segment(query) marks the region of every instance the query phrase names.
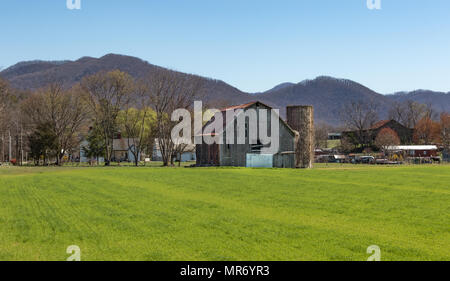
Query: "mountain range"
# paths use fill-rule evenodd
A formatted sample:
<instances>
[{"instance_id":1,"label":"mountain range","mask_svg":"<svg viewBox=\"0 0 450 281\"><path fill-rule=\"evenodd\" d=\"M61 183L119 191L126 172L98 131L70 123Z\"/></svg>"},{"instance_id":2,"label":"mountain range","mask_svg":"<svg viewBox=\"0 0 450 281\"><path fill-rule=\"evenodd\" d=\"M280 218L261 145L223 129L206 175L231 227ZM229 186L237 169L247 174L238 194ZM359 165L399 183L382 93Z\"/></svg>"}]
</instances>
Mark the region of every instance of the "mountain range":
<instances>
[{"instance_id":1,"label":"mountain range","mask_svg":"<svg viewBox=\"0 0 450 281\"><path fill-rule=\"evenodd\" d=\"M257 100L279 109L284 116L284 110L287 105L302 104L314 105L316 122L323 122L332 125L340 125L341 113L352 101L364 100L378 104L380 118L387 118L387 112L394 101L402 101L411 100L432 106L436 112L446 111L450 112L450 93L436 92L425 90L419 90L411 92L402 92L384 95L376 92L356 82L349 80L323 76L310 80L305 80L299 83L282 83L267 91L260 93L246 93L220 80L202 77L204 81L201 94L209 105L222 106L234 105ZM13 87L22 90L32 90L40 88L53 81L61 81L65 86L69 87L81 81L83 77L94 74L100 71L107 71L117 69L128 73L135 78L141 78L162 67L151 64L138 58L123 55L109 54L100 58L84 57L74 61L33 61L21 62L0 72L0 76L8 80ZM183 73L179 75L188 75Z\"/></svg>"}]
</instances>

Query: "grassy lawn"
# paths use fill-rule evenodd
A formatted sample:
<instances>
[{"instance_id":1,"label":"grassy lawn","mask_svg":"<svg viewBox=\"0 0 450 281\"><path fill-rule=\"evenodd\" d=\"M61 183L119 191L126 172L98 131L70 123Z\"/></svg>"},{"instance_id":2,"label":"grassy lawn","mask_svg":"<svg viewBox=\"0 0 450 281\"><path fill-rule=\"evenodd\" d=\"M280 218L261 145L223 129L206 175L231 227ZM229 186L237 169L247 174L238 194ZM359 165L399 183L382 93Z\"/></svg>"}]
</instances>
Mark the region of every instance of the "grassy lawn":
<instances>
[{"instance_id":1,"label":"grassy lawn","mask_svg":"<svg viewBox=\"0 0 450 281\"><path fill-rule=\"evenodd\" d=\"M155 168L112 167L84 168L80 167L50 168L0 168L0 260L66 260L66 248L70 245L80 245L82 260L352 260L363 261L368 258L367 247L374 244L380 246L382 260L450 260L450 166L412 166L392 167L323 165L311 170L220 168Z\"/></svg>"}]
</instances>

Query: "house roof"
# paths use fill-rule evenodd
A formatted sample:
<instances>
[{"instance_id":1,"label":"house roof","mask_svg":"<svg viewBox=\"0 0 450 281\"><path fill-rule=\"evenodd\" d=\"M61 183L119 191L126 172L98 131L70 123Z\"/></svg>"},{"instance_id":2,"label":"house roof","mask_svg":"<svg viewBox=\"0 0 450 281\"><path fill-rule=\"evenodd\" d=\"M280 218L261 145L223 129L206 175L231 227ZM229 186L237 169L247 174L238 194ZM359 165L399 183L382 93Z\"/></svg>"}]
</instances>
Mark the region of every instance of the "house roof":
<instances>
[{"instance_id":1,"label":"house roof","mask_svg":"<svg viewBox=\"0 0 450 281\"><path fill-rule=\"evenodd\" d=\"M377 129L378 129L384 126L394 120L383 120L381 121L380 121L374 124L370 129L374 130Z\"/></svg>"}]
</instances>

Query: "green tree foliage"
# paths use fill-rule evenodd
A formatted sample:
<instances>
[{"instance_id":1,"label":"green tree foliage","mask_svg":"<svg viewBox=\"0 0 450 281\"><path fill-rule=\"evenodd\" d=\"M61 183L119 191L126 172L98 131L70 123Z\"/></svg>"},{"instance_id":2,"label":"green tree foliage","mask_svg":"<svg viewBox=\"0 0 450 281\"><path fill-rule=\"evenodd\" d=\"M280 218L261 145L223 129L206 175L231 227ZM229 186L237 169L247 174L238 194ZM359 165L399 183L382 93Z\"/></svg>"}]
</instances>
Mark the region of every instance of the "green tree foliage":
<instances>
[{"instance_id":1,"label":"green tree foliage","mask_svg":"<svg viewBox=\"0 0 450 281\"><path fill-rule=\"evenodd\" d=\"M79 88L75 87L70 90L65 90L60 83L52 83L47 87L36 92L22 103L22 109L23 115L29 119L29 126L36 128L40 128L44 127L52 132L52 135L56 137L56 144L54 154L58 165L62 165L62 161L65 154L70 150L78 146L79 140L77 135L87 119L86 106L81 96L81 92Z\"/></svg>"},{"instance_id":2,"label":"green tree foliage","mask_svg":"<svg viewBox=\"0 0 450 281\"><path fill-rule=\"evenodd\" d=\"M155 120L156 115L154 111L147 107L140 110L132 107L120 111L117 119L118 127L121 132L123 137L127 138L128 142L128 147L133 154L135 159L134 163L137 167L139 163L139 156L144 152L150 152L154 142L154 131L156 119Z\"/></svg>"},{"instance_id":3,"label":"green tree foliage","mask_svg":"<svg viewBox=\"0 0 450 281\"><path fill-rule=\"evenodd\" d=\"M89 132L88 136L86 140L88 144L87 146L83 146L82 149L86 156L87 157L92 159L93 158L97 160L97 163L99 163L99 158L105 156L106 147L105 144L104 139L99 128L100 127L94 126Z\"/></svg>"},{"instance_id":4,"label":"green tree foliage","mask_svg":"<svg viewBox=\"0 0 450 281\"><path fill-rule=\"evenodd\" d=\"M39 124L28 138L30 149L30 155L34 160L36 165L39 165L41 158L44 165L48 164L49 157L53 155L55 151L58 146L57 141L57 137L54 133L51 128L51 124L46 123Z\"/></svg>"},{"instance_id":5,"label":"green tree foliage","mask_svg":"<svg viewBox=\"0 0 450 281\"><path fill-rule=\"evenodd\" d=\"M130 102L134 89L134 80L129 74L116 70L107 73L103 72L84 78L81 84L84 91L86 92L92 114L105 143L105 164L109 165L112 157L113 149L113 140L118 128L117 123L117 119L120 111L124 106Z\"/></svg>"}]
</instances>

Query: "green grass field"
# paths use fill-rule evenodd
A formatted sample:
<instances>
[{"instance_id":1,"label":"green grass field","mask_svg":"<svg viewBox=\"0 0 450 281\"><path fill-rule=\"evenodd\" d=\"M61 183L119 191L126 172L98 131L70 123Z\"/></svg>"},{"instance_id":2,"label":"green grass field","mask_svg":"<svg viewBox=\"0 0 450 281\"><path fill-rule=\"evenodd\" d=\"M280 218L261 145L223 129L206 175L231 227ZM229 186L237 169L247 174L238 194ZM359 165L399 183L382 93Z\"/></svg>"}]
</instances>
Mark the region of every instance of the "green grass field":
<instances>
[{"instance_id":1,"label":"green grass field","mask_svg":"<svg viewBox=\"0 0 450 281\"><path fill-rule=\"evenodd\" d=\"M81 260L347 260L363 261L368 259L367 247L374 244L381 247L381 260L450 260L450 166L419 166L385 167L323 165L312 170L222 168L135 168L129 167L67 168L0 168L0 260L66 260L66 248L70 245L81 246Z\"/></svg>"}]
</instances>

